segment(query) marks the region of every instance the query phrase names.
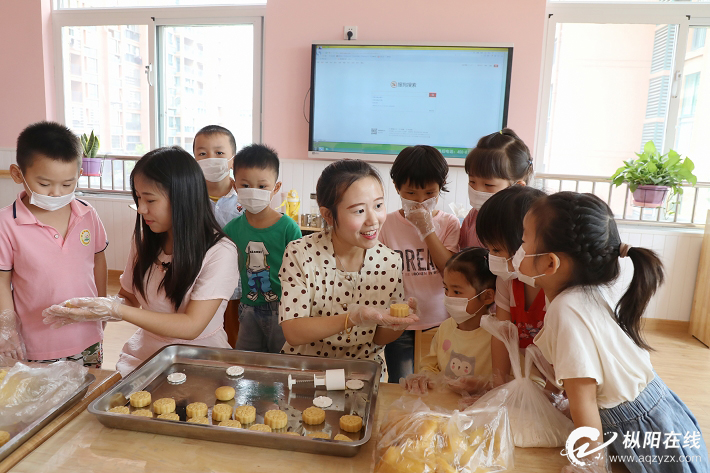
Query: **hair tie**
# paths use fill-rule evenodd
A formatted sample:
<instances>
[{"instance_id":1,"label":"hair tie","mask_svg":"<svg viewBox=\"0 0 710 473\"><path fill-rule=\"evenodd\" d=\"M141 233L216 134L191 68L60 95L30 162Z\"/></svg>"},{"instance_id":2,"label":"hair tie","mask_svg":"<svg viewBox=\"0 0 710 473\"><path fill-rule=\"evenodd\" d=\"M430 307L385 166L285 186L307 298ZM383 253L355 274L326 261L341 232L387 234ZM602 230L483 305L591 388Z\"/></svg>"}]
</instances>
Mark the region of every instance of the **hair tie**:
<instances>
[{"instance_id":1,"label":"hair tie","mask_svg":"<svg viewBox=\"0 0 710 473\"><path fill-rule=\"evenodd\" d=\"M498 132L502 135L504 134L502 129Z\"/></svg>"},{"instance_id":2,"label":"hair tie","mask_svg":"<svg viewBox=\"0 0 710 473\"><path fill-rule=\"evenodd\" d=\"M623 258L628 256L628 251L630 250L631 246L631 245L622 242L619 247L619 249L620 257Z\"/></svg>"}]
</instances>

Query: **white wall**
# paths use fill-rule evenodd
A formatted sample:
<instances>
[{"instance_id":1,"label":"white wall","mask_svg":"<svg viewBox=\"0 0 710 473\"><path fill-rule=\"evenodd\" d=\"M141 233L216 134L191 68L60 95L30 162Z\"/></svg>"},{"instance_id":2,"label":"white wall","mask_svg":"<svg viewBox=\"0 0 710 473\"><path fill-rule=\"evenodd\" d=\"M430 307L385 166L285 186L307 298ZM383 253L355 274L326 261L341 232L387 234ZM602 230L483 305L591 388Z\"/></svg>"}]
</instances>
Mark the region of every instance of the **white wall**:
<instances>
[{"instance_id":1,"label":"white wall","mask_svg":"<svg viewBox=\"0 0 710 473\"><path fill-rule=\"evenodd\" d=\"M634 246L648 247L658 252L666 268L666 282L653 298L647 310L646 317L684 321L689 321L703 233L698 230L684 230L645 226L621 225L619 228L622 240ZM96 208L105 226L110 242L106 255L109 269L123 270L130 245L136 213L127 206L133 201L130 197L82 197ZM328 162L313 160L284 160L281 164L281 177L285 194L289 189L296 189L302 201L301 212L309 213L309 194L315 192L315 186L319 175ZM449 201L468 205L467 190L467 177L462 168L451 168L449 182L449 192L442 195L437 208L449 211ZM389 178L389 164L375 164L386 184L386 204L389 212L400 208L399 198ZM0 206L10 205L21 188L9 179L0 179ZM621 294L630 280L632 268L631 261L625 258L622 262L622 276L612 290L617 296ZM0 169L7 169L14 160L14 149L0 148ZM273 200L277 206L282 199L278 197Z\"/></svg>"}]
</instances>

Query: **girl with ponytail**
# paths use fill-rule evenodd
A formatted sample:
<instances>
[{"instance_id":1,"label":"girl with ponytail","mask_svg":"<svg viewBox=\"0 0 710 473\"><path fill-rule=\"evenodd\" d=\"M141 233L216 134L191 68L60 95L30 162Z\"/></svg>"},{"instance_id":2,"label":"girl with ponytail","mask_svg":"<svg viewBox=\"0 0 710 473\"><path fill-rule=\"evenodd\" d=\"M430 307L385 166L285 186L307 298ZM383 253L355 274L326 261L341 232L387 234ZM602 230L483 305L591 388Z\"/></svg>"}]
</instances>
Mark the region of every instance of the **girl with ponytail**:
<instances>
[{"instance_id":1,"label":"girl with ponytail","mask_svg":"<svg viewBox=\"0 0 710 473\"><path fill-rule=\"evenodd\" d=\"M554 368L555 376L553 382L566 390L575 427L592 427L603 433L603 439L586 439L592 446L611 441L610 448L623 458L630 472L710 472L707 450L697 420L681 400L670 390L653 370L648 352L650 348L641 335L641 318L651 298L664 279L663 266L655 252L644 248L630 247L621 241L611 209L595 195L561 192L537 200L525 216L523 227L523 243L513 258L514 269L524 277L533 279L544 291L549 302L543 329L534 337L534 342ZM619 260L622 256L630 258L634 267L634 275L628 289L613 310L598 290L614 282L620 274ZM603 471L602 457L598 457L587 469L579 471ZM659 442L647 441L647 434L661 437ZM667 460L653 462L651 458Z\"/></svg>"}]
</instances>

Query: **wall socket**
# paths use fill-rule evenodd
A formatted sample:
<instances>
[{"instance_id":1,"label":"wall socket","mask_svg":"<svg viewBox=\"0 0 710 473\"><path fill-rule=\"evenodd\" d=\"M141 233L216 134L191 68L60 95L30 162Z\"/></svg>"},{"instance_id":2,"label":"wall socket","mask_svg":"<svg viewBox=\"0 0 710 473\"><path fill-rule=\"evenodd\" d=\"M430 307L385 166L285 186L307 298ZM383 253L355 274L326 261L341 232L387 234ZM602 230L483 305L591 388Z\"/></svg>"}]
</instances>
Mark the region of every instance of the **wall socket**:
<instances>
[{"instance_id":1,"label":"wall socket","mask_svg":"<svg viewBox=\"0 0 710 473\"><path fill-rule=\"evenodd\" d=\"M357 38L357 26L345 26L344 29L344 39L346 40L350 39L351 40L356 40ZM352 32L352 37L348 39L348 32Z\"/></svg>"}]
</instances>

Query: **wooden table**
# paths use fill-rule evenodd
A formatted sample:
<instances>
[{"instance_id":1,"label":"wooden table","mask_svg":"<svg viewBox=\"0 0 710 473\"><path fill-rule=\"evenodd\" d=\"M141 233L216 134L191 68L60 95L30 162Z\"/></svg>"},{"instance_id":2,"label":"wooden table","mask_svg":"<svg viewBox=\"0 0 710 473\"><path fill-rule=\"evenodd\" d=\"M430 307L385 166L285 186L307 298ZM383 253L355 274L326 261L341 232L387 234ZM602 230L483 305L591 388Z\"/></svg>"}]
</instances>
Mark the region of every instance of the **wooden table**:
<instances>
[{"instance_id":1,"label":"wooden table","mask_svg":"<svg viewBox=\"0 0 710 473\"><path fill-rule=\"evenodd\" d=\"M118 472L122 473L141 472L161 473L166 472L249 472L253 471L286 473L331 472L343 473L352 472L370 472L374 469L376 436L362 448L357 456L349 458L310 454L189 439L106 428L92 415L85 410L60 431L38 447L10 471L15 472L37 473L42 472ZM560 455L561 448L545 449L518 449L515 454L515 472L538 473L558 473L569 461ZM378 400L375 432L379 432L379 425L387 408L404 393L399 385L381 384ZM451 394L430 393L422 399L431 406L437 405L450 409L456 408L458 396Z\"/></svg>"},{"instance_id":2,"label":"wooden table","mask_svg":"<svg viewBox=\"0 0 710 473\"><path fill-rule=\"evenodd\" d=\"M84 412L86 408L94 399L107 390L121 379L120 375L117 371L98 369L89 369L89 372L97 378L89 387L84 397L76 404L56 418L33 436L2 461L0 463L0 473L4 473L8 471L16 464L41 445L48 439L82 412Z\"/></svg>"}]
</instances>

